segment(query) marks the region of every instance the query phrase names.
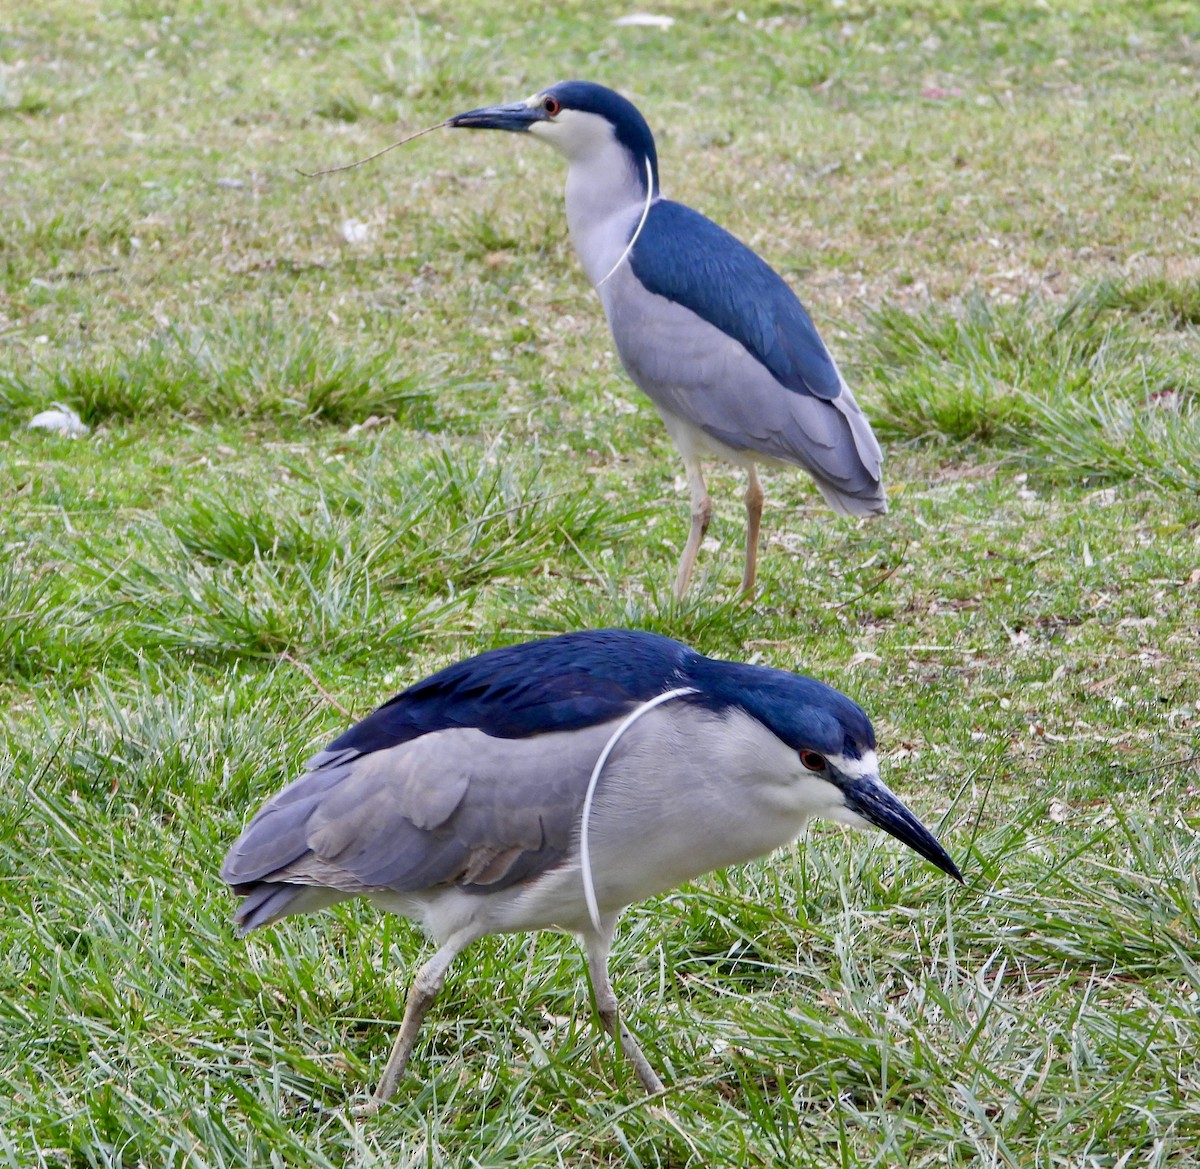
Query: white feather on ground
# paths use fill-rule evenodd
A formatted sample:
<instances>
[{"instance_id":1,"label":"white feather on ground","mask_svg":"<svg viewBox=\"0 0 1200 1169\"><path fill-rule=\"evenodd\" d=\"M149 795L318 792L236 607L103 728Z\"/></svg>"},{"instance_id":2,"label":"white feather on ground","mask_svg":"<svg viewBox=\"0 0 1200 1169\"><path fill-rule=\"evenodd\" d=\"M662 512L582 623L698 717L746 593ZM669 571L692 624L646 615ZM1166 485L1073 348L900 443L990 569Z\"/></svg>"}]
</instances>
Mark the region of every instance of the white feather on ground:
<instances>
[{"instance_id":1,"label":"white feather on ground","mask_svg":"<svg viewBox=\"0 0 1200 1169\"><path fill-rule=\"evenodd\" d=\"M90 430L74 410L59 403L54 403L51 408L38 413L26 424L28 429L41 429L60 434L66 437L75 438L86 435Z\"/></svg>"}]
</instances>

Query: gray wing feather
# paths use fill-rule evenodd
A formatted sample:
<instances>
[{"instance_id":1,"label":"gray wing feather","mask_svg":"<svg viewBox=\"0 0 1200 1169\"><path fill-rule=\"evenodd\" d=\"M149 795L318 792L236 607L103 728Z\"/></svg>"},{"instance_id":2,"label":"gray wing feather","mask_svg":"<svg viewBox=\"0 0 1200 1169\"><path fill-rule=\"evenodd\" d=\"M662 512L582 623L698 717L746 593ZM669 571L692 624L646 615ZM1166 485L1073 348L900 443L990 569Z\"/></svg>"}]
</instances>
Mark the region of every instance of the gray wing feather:
<instances>
[{"instance_id":1,"label":"gray wing feather","mask_svg":"<svg viewBox=\"0 0 1200 1169\"><path fill-rule=\"evenodd\" d=\"M221 875L242 895L266 903L265 885L318 885L350 894L379 890L412 892L452 883L471 891L504 887L535 876L563 861L577 826L590 770L613 727L604 726L517 740L496 739L473 729L442 730L395 747L356 757L341 751L322 766L324 754L313 758L317 766L274 797L255 816L227 856ZM261 923L242 917L247 929Z\"/></svg>"},{"instance_id":2,"label":"gray wing feather","mask_svg":"<svg viewBox=\"0 0 1200 1169\"><path fill-rule=\"evenodd\" d=\"M787 390L745 347L689 310L638 287L626 270L618 270L611 283L623 280L618 288L601 292L621 361L632 379L660 408L734 451L803 466L813 477L834 509L851 514L866 514L887 509L881 483L882 454L866 419L843 380L841 393L831 401Z\"/></svg>"}]
</instances>

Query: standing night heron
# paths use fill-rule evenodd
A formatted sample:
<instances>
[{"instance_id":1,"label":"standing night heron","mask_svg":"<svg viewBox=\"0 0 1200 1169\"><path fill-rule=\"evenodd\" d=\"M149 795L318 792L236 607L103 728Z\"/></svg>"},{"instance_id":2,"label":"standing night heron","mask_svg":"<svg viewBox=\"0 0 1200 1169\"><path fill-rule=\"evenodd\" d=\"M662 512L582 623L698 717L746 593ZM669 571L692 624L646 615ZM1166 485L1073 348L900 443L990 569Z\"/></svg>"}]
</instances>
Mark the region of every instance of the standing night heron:
<instances>
[{"instance_id":1,"label":"standing night heron","mask_svg":"<svg viewBox=\"0 0 1200 1169\"><path fill-rule=\"evenodd\" d=\"M858 516L886 512L880 449L871 429L798 297L767 263L722 228L694 210L661 197L655 143L647 123L635 106L612 90L589 82L566 80L523 101L475 110L449 118L449 126L528 132L556 147L567 159L566 208L571 238L587 275L600 296L623 367L656 406L683 457L691 498L691 528L673 588L678 598L686 592L712 510L700 462L706 453L728 460L748 472L746 552L742 591L753 594L763 495L755 465L799 465L809 472L829 505L840 514Z\"/></svg>"},{"instance_id":2,"label":"standing night heron","mask_svg":"<svg viewBox=\"0 0 1200 1169\"><path fill-rule=\"evenodd\" d=\"M366 1112L390 1098L410 1056L422 1019L441 989L450 963L470 943L487 934L554 928L581 936L601 1024L629 1057L648 1092L663 1085L619 1017L607 967L615 924L624 907L714 869L759 857L792 840L813 816L882 828L960 881L955 864L937 841L879 779L873 725L857 704L823 683L782 670L709 659L677 642L645 632L603 630L574 633L490 651L449 667L397 695L308 761L307 772L265 803L229 851L220 873L242 900L235 917L242 935L295 913L310 912L359 895L423 925L439 947L413 978L398 1038Z\"/></svg>"}]
</instances>

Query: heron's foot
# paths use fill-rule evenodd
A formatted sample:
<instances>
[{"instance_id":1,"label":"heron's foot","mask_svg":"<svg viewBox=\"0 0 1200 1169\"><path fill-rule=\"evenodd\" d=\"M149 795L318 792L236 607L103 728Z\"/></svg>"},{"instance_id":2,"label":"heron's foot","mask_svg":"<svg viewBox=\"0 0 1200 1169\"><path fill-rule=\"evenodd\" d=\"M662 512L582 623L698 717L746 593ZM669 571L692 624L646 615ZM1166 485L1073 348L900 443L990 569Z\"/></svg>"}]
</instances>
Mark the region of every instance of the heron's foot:
<instances>
[{"instance_id":1,"label":"heron's foot","mask_svg":"<svg viewBox=\"0 0 1200 1169\"><path fill-rule=\"evenodd\" d=\"M367 1101L354 1105L350 1109L350 1115L357 1119L368 1119L378 1114L382 1107L387 1101L387 1097L381 1097L377 1094L373 1094Z\"/></svg>"}]
</instances>

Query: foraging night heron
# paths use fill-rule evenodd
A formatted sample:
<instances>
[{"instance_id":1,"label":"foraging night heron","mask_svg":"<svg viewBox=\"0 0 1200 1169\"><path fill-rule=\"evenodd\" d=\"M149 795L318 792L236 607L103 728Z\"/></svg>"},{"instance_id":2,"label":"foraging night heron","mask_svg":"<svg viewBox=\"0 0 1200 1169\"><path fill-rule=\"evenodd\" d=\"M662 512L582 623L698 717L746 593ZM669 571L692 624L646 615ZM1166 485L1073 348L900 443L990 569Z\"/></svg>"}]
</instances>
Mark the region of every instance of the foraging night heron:
<instances>
[{"instance_id":1,"label":"foraging night heron","mask_svg":"<svg viewBox=\"0 0 1200 1169\"><path fill-rule=\"evenodd\" d=\"M799 465L809 472L834 512L856 516L886 512L879 444L806 311L790 287L765 261L704 215L660 196L656 148L650 129L638 109L614 91L593 83L567 80L523 101L473 110L448 119L449 126L528 132L554 146L567 157L566 208L571 238L590 282L598 290L623 367L655 404L684 461L691 499L691 527L674 586L678 598L685 594L712 511L700 460L714 454L748 471L744 594L753 594L763 495L755 465Z\"/></svg>"},{"instance_id":2,"label":"foraging night heron","mask_svg":"<svg viewBox=\"0 0 1200 1169\"><path fill-rule=\"evenodd\" d=\"M885 830L961 882L950 855L879 779L873 725L856 703L821 682L778 669L709 659L673 640L640 631L581 631L490 651L444 669L393 698L308 761L307 772L272 798L256 814L225 858L220 874L243 900L235 913L240 934L359 895L422 924L439 948L414 977L398 1037L366 1113L391 1097L408 1061L423 1017L441 989L450 963L467 945L487 934L554 928L581 936L601 1024L619 1043L648 1092L663 1085L618 1015L607 960L617 919L624 907L714 869L759 857L794 839L814 815Z\"/></svg>"}]
</instances>

